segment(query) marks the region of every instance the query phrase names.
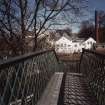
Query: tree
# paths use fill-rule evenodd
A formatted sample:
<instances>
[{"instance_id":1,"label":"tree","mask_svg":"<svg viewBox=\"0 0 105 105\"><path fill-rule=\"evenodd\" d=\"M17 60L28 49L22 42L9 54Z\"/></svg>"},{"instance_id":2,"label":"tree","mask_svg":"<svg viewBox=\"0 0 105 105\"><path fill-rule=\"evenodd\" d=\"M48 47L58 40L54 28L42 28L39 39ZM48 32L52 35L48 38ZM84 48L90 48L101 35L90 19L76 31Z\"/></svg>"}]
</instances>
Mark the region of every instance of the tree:
<instances>
[{"instance_id":1,"label":"tree","mask_svg":"<svg viewBox=\"0 0 105 105\"><path fill-rule=\"evenodd\" d=\"M100 39L99 38L100 42L101 43L105 43L105 27L100 27L99 31Z\"/></svg>"},{"instance_id":2,"label":"tree","mask_svg":"<svg viewBox=\"0 0 105 105\"><path fill-rule=\"evenodd\" d=\"M92 23L89 21L84 21L81 23L81 27L80 30L78 34L78 37L87 39L87 38L91 37L95 38L95 28L93 24L94 23Z\"/></svg>"},{"instance_id":3,"label":"tree","mask_svg":"<svg viewBox=\"0 0 105 105\"><path fill-rule=\"evenodd\" d=\"M16 50L20 50L23 54L24 53L25 43L25 33L26 21L25 23L26 19L26 12L28 7L27 6L27 0L2 0L0 3L0 29L1 35L9 46L11 47L12 52L16 54L18 51Z\"/></svg>"},{"instance_id":4,"label":"tree","mask_svg":"<svg viewBox=\"0 0 105 105\"><path fill-rule=\"evenodd\" d=\"M64 30L64 31L68 36L72 36L72 29L68 28L67 28L65 29Z\"/></svg>"},{"instance_id":5,"label":"tree","mask_svg":"<svg viewBox=\"0 0 105 105\"><path fill-rule=\"evenodd\" d=\"M61 36L62 36L66 33L68 36L72 36L72 29L68 28L64 28L66 29L63 29L59 30L61 29L56 30L56 34L57 33Z\"/></svg>"},{"instance_id":6,"label":"tree","mask_svg":"<svg viewBox=\"0 0 105 105\"><path fill-rule=\"evenodd\" d=\"M62 1L64 0L39 0L37 2L37 0L35 1L36 5L34 16L33 20L34 18L34 35L35 39L34 37L35 42L34 51L37 47L37 37L46 31L51 25L49 22L51 22L51 20L53 20L64 8L68 5L69 1L70 0L68 0L64 2ZM42 2L42 6L41 6L42 8L40 9L40 6Z\"/></svg>"},{"instance_id":7,"label":"tree","mask_svg":"<svg viewBox=\"0 0 105 105\"><path fill-rule=\"evenodd\" d=\"M103 11L101 11L98 13L99 17L99 37L100 35L99 39L101 43L105 43L105 12Z\"/></svg>"},{"instance_id":8,"label":"tree","mask_svg":"<svg viewBox=\"0 0 105 105\"><path fill-rule=\"evenodd\" d=\"M75 4L70 0L1 0L0 3L0 30L1 34L4 39L4 40L11 48L12 52L13 52L17 53L19 49L19 51L23 52L21 53L25 53L25 51L27 47L26 40L27 32L29 32L31 30L33 33L32 39L34 40L34 45L33 50L35 51L37 47L38 41L38 37L43 34L53 25L52 22L55 18L56 21L56 17L63 12L72 10L77 11L77 10L79 11L78 3L75 0ZM81 1L85 1L83 0L78 0Z\"/></svg>"}]
</instances>

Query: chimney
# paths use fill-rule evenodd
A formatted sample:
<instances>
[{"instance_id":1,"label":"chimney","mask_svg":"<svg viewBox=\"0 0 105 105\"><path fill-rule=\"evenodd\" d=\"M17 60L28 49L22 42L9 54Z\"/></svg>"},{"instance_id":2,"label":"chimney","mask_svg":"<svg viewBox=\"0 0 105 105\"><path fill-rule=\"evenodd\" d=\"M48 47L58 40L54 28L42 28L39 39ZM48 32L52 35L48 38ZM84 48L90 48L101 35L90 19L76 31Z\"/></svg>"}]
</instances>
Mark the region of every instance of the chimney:
<instances>
[{"instance_id":1,"label":"chimney","mask_svg":"<svg viewBox=\"0 0 105 105\"><path fill-rule=\"evenodd\" d=\"M95 10L95 32L96 42L99 43L100 42L99 39L99 20L98 11Z\"/></svg>"}]
</instances>

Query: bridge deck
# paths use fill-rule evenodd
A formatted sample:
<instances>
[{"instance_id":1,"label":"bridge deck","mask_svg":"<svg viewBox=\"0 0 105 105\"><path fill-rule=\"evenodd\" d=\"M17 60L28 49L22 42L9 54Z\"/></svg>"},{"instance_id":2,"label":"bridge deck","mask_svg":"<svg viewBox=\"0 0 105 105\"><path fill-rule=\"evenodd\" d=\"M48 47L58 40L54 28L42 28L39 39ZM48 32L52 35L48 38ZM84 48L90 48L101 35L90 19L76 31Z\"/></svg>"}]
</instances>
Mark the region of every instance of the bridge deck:
<instances>
[{"instance_id":1,"label":"bridge deck","mask_svg":"<svg viewBox=\"0 0 105 105\"><path fill-rule=\"evenodd\" d=\"M77 73L67 73L65 77L64 85L63 94L62 93L63 97L61 101L63 100L63 102L59 104L62 105L97 105L97 104L95 99L89 91L89 88L82 75Z\"/></svg>"},{"instance_id":2,"label":"bridge deck","mask_svg":"<svg viewBox=\"0 0 105 105\"><path fill-rule=\"evenodd\" d=\"M21 105L25 104L24 105L28 104L33 105L35 104L40 105L105 105L105 55L96 52L96 51L85 50L84 49L80 60L80 57L79 60L73 57L77 58L77 55L76 55L72 57L73 59L69 60L68 55L63 57L63 58L67 58L59 62L59 60L54 50L49 50L47 51L29 54L11 59L1 63L0 66L0 82L1 86L0 95L0 105L16 105L14 104ZM81 74L80 73L84 73L84 76ZM61 71L61 73L60 73L56 71ZM97 104L97 100L98 102L100 104ZM62 72L64 72L64 76L63 74Z\"/></svg>"},{"instance_id":3,"label":"bridge deck","mask_svg":"<svg viewBox=\"0 0 105 105\"><path fill-rule=\"evenodd\" d=\"M64 77L63 79L63 73L58 73L60 72L56 73L55 72L54 76L53 76L45 90L44 94L42 96L37 105L98 105L96 100L94 96L92 96L92 94L89 90L88 84L87 83L84 78L82 74L78 73L69 73L68 71ZM61 85L63 85L63 88L61 88ZM61 97L63 98L58 98Z\"/></svg>"},{"instance_id":4,"label":"bridge deck","mask_svg":"<svg viewBox=\"0 0 105 105\"><path fill-rule=\"evenodd\" d=\"M49 82L48 86L46 88L44 93L39 101L37 105L57 105L60 91L61 83L62 83L63 73L56 72Z\"/></svg>"}]
</instances>

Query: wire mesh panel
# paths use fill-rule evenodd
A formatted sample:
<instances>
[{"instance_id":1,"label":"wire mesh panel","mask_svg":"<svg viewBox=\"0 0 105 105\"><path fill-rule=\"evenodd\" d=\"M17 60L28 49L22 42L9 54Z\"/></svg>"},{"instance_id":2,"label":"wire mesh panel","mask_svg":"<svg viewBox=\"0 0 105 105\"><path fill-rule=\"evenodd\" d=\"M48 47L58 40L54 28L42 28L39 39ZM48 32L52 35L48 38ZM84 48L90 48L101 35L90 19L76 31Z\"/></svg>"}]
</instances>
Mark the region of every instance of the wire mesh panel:
<instances>
[{"instance_id":1,"label":"wire mesh panel","mask_svg":"<svg viewBox=\"0 0 105 105\"><path fill-rule=\"evenodd\" d=\"M5 62L1 64L0 65L0 105L35 105L40 98L48 82L54 73L55 71L59 71L57 60L55 53L53 50L48 51L40 52L36 53L27 55L20 57L18 57L9 61Z\"/></svg>"},{"instance_id":2,"label":"wire mesh panel","mask_svg":"<svg viewBox=\"0 0 105 105\"><path fill-rule=\"evenodd\" d=\"M89 84L90 87L92 92L97 99L99 104L100 105L105 105L105 55L100 54L96 52L85 50L84 51L82 55L82 58L80 68L81 72L84 74L85 78Z\"/></svg>"}]
</instances>

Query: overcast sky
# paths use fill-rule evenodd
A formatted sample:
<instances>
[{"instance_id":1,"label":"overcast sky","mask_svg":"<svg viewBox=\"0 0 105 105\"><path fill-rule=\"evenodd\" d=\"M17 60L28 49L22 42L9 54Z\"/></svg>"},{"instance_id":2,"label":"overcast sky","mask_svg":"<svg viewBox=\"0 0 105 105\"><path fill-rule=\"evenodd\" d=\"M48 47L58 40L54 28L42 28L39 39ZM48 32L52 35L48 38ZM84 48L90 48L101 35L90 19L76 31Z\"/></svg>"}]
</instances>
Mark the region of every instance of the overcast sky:
<instances>
[{"instance_id":1,"label":"overcast sky","mask_svg":"<svg viewBox=\"0 0 105 105\"><path fill-rule=\"evenodd\" d=\"M86 16L82 17L84 16L77 17L81 20L79 21L87 20L91 18L93 18L94 20L95 10L101 10L105 11L105 0L86 0L88 1L87 6L88 4L88 11L85 11ZM72 28L73 33L74 32L78 32L78 31L80 27L80 23L75 24L71 24L64 21L66 20L62 20L61 16L57 18L59 19L56 20L56 22L65 24L66 25L62 25L58 26L60 25L54 26L56 30L56 28L62 28L60 29L64 28L67 28L68 27ZM70 19L68 18L72 17L74 20L74 18L71 14L70 17L67 15L66 14L66 18ZM34 0L30 0L32 1Z\"/></svg>"},{"instance_id":2,"label":"overcast sky","mask_svg":"<svg viewBox=\"0 0 105 105\"><path fill-rule=\"evenodd\" d=\"M89 6L91 9L104 10L105 10L105 0L89 0Z\"/></svg>"},{"instance_id":3,"label":"overcast sky","mask_svg":"<svg viewBox=\"0 0 105 105\"><path fill-rule=\"evenodd\" d=\"M89 10L87 14L87 18L86 16L85 18L79 17L84 20L86 19L86 20L90 18L94 18L94 14L95 16L94 12L95 10L100 11L102 10L105 11L105 0L88 0L88 10ZM79 24L77 24L78 27L75 26L77 25L72 26L73 32L78 32L79 28Z\"/></svg>"}]
</instances>

